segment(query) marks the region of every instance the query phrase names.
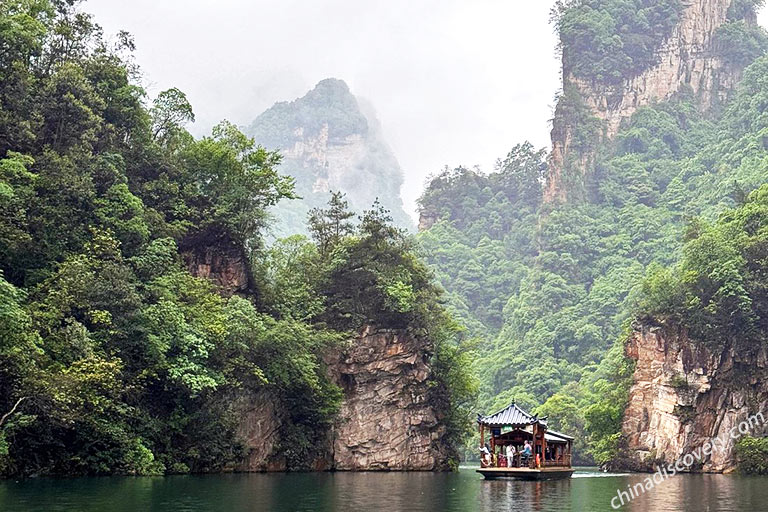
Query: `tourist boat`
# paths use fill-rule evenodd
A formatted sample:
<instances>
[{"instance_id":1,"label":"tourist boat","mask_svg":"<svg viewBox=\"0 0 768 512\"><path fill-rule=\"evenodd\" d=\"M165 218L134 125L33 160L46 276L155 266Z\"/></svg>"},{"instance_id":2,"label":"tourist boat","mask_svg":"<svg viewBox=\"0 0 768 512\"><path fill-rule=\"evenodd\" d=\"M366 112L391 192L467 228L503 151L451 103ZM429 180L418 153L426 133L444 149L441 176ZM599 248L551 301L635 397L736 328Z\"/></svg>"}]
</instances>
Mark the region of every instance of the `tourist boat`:
<instances>
[{"instance_id":1,"label":"tourist boat","mask_svg":"<svg viewBox=\"0 0 768 512\"><path fill-rule=\"evenodd\" d=\"M534 480L570 478L574 471L571 464L573 437L548 429L546 417L540 418L526 412L513 403L505 409L489 416L478 415L481 449L486 445L486 433L489 433L490 454L496 454L500 447L502 453L493 457L490 465L483 462L477 471L487 479L510 478ZM532 448L532 454L527 460L521 455L522 447L527 440ZM516 455L509 461L504 454L508 444L516 447Z\"/></svg>"}]
</instances>

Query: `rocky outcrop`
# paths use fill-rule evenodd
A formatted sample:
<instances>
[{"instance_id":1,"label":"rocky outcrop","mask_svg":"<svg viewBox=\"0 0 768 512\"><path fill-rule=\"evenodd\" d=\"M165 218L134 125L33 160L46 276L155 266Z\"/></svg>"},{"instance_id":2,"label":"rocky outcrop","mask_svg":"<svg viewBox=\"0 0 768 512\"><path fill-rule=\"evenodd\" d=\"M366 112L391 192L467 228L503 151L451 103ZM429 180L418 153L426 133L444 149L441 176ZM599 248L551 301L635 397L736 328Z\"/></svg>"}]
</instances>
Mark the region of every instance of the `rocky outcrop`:
<instances>
[{"instance_id":1,"label":"rocky outcrop","mask_svg":"<svg viewBox=\"0 0 768 512\"><path fill-rule=\"evenodd\" d=\"M640 107L668 99L685 88L690 88L703 110L724 101L739 81L743 70L720 57L715 36L717 29L725 23L732 0L683 0L684 7L680 21L668 39L662 42L657 51L657 65L635 76L626 78L617 85L591 82L577 78L571 73L566 50L564 51L563 66L564 89L575 86L584 103L603 126L601 137L612 138L618 131L623 121L629 119ZM594 156L588 151L572 156L573 124L559 108L553 121L551 157L545 190L545 202L563 201L574 192L572 184L564 182L566 165L583 173L587 171Z\"/></svg>"},{"instance_id":2,"label":"rocky outcrop","mask_svg":"<svg viewBox=\"0 0 768 512\"><path fill-rule=\"evenodd\" d=\"M438 222L439 218L437 214L435 214L422 210L419 217L418 230L421 231L425 231L429 229Z\"/></svg>"},{"instance_id":3,"label":"rocky outcrop","mask_svg":"<svg viewBox=\"0 0 768 512\"><path fill-rule=\"evenodd\" d=\"M345 398L341 408L340 419L334 431L333 459L335 470L419 470L424 471L446 469L450 454L442 440L446 432L429 400L430 393L429 382L431 371L428 362L428 349L422 341L401 331L375 331L368 329L346 350L338 355L331 355L329 362L330 371L343 391Z\"/></svg>"},{"instance_id":4,"label":"rocky outcrop","mask_svg":"<svg viewBox=\"0 0 768 512\"><path fill-rule=\"evenodd\" d=\"M246 452L242 462L234 469L243 472L285 471L287 467L285 459L276 453L280 438L280 430L285 420L284 411L275 396L266 389L256 393L249 393L241 394L233 398L231 406L239 420L236 434L238 438L246 448Z\"/></svg>"},{"instance_id":5,"label":"rocky outcrop","mask_svg":"<svg viewBox=\"0 0 768 512\"><path fill-rule=\"evenodd\" d=\"M447 470L453 453L444 441L446 430L430 399L429 344L402 331L378 330L368 328L342 348L334 349L324 355L329 375L343 391L343 400L339 414L315 460L309 463L311 469L347 471L422 471ZM236 468L241 471L286 471L285 459L280 455L280 432L287 420L281 404L267 391L247 397L240 397L234 406L240 419L238 434L247 454L242 464Z\"/></svg>"},{"instance_id":6,"label":"rocky outcrop","mask_svg":"<svg viewBox=\"0 0 768 512\"><path fill-rule=\"evenodd\" d=\"M247 293L252 287L252 281L249 260L240 248L233 246L228 247L210 246L191 249L181 254L190 273L196 277L208 279L218 287L222 295L227 296Z\"/></svg>"},{"instance_id":7,"label":"rocky outcrop","mask_svg":"<svg viewBox=\"0 0 768 512\"><path fill-rule=\"evenodd\" d=\"M673 462L716 438L728 440L732 429L758 412L768 413L768 355L763 347L750 354L728 347L714 351L688 338L685 332L665 325L647 324L635 326L631 339L626 348L628 357L637 361L622 430L626 443L625 459L618 464L630 469L649 469L657 462ZM695 469L707 472L729 471L734 465L734 446L730 442L724 450L714 450ZM762 435L763 431L755 431L751 435Z\"/></svg>"}]
</instances>

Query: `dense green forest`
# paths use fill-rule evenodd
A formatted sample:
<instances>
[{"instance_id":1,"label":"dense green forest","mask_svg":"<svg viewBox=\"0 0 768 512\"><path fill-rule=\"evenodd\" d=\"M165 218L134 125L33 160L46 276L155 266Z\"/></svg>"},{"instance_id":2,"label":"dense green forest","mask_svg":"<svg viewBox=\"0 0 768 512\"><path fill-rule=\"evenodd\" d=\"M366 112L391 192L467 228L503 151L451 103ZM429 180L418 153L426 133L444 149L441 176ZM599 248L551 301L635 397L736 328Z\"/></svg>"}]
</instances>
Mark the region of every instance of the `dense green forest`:
<instances>
[{"instance_id":1,"label":"dense green forest","mask_svg":"<svg viewBox=\"0 0 768 512\"><path fill-rule=\"evenodd\" d=\"M768 35L750 21L762 0L735 0L718 34L718 49L733 66L748 66L730 100L703 112L693 91L683 89L670 100L640 108L611 141L601 138L603 127L568 83L559 98L558 113L568 118L573 138L563 180L581 190L566 204L543 201L548 152L526 143L515 146L490 174L458 166L435 175L420 200L421 211L434 224L414 238L377 202L358 216L340 192L296 206L313 185L288 178L279 150L295 141L295 124L315 131L327 121L331 138L367 133L371 126L346 87L330 81L298 102L277 105L249 129L262 145L225 120L200 139L186 131L195 111L182 91L170 88L151 99L143 89L129 34L108 38L76 0L6 0L0 3L0 475L153 474L217 471L232 468L245 453L236 435L236 399L265 389L290 406L280 448L292 469L304 469L339 411L343 391L328 378L322 354L351 342L365 325L407 330L430 347L432 373L428 399L444 416L448 442L458 447L465 439L474 412L491 412L513 402L551 419L552 427L576 435L576 452L585 460L608 463L621 448L619 430L633 368L623 350L633 320L651 318L672 321L706 344L734 343L745 353L767 342L768 269ZM559 1L552 13L570 76L610 87L654 65L659 44L675 27L684 6L680 0ZM191 273L185 257L202 251L243 254L248 264L249 290L241 295L230 295ZM264 243L277 224L271 213L286 204L293 223L301 216L306 234ZM575 169L579 154L592 154L587 169ZM752 454L747 440L741 457Z\"/></svg>"},{"instance_id":2,"label":"dense green forest","mask_svg":"<svg viewBox=\"0 0 768 512\"><path fill-rule=\"evenodd\" d=\"M416 256L412 241L378 204L355 220L341 195L333 195L330 207L313 210L309 227L314 239L295 237L266 248L261 237L272 221L266 212L280 201L295 197L293 181L279 173L280 155L257 145L229 122L221 122L207 137L193 138L183 126L195 116L183 92L172 88L149 100L140 85L139 71L132 59L133 42L126 33L107 40L98 25L71 0L7 0L0 3L0 437L0 475L157 474L223 470L241 458L242 448L235 437L232 397L266 388L292 407L282 437L290 468L302 468L338 409L342 391L328 379L321 359L325 348L348 342L364 323L406 329L432 346L431 400L444 412L451 439L458 440L466 427L466 401L472 390L460 330L441 306L441 295L427 267ZM182 259L183 253L234 248L249 257L254 288L248 296L224 296L208 281L191 276Z\"/></svg>"},{"instance_id":3,"label":"dense green forest","mask_svg":"<svg viewBox=\"0 0 768 512\"><path fill-rule=\"evenodd\" d=\"M744 344L763 342L762 310L766 306L764 266L764 189L752 193L768 181L768 61L768 37L763 29L739 22L761 2L735 2L731 10L732 19L721 30L739 32L724 51L739 53L752 62L730 103L702 112L692 91L683 90L672 99L639 109L615 138L598 144L601 125L580 102L575 89L565 89L561 103L575 108L559 110L574 127L573 151L594 152L594 162L585 172L571 168L584 192L565 204L541 203L543 178L547 168L546 153L526 143L515 147L490 175L463 168L447 169L434 177L420 201L421 212L437 222L419 237L425 256L448 293L452 309L479 339L475 370L481 381L479 407L488 413L513 401L553 418L555 428L578 434L576 452L603 463L615 455L632 366L622 355L631 321L651 315L685 322L702 340L733 336L737 325L750 326ZM662 34L679 9L679 2L579 2L560 4L556 19L565 51L572 52L573 73L597 81L610 81L614 69L623 77L650 66L647 39L634 39L633 34ZM603 33L615 35L617 22L623 29L611 39L638 58L630 60L594 39ZM573 50L584 47L598 54Z\"/></svg>"}]
</instances>

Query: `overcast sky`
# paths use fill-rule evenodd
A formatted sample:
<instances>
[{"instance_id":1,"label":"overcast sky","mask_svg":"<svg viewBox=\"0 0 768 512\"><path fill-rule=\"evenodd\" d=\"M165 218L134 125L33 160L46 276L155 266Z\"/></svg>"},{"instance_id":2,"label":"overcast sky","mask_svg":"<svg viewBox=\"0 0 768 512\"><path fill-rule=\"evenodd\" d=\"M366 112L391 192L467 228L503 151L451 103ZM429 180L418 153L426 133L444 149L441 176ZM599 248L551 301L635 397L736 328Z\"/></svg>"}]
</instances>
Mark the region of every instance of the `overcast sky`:
<instances>
[{"instance_id":1,"label":"overcast sky","mask_svg":"<svg viewBox=\"0 0 768 512\"><path fill-rule=\"evenodd\" d=\"M559 83L559 65L555 53L556 39L548 22L550 0L89 0L83 8L93 13L108 35L125 29L134 35L137 48L136 59L145 74L145 85L151 95L174 86L186 92L192 103L198 120L190 131L201 136L222 118L245 126L273 103L302 96L319 81L330 76L345 80L355 94L366 98L375 106L387 137L406 175L402 195L411 214L428 175L447 165L478 165L486 172L517 143L528 139L540 148L549 145L549 121ZM761 23L768 26L768 12L761 13Z\"/></svg>"}]
</instances>

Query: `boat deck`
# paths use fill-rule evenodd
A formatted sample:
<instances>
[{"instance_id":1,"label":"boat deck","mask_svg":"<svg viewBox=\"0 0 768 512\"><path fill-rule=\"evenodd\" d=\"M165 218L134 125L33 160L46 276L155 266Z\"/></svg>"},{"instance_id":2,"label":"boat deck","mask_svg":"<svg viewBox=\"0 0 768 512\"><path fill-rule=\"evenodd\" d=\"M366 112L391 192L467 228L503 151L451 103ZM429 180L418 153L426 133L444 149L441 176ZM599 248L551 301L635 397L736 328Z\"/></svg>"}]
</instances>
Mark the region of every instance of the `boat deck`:
<instances>
[{"instance_id":1,"label":"boat deck","mask_svg":"<svg viewBox=\"0 0 768 512\"><path fill-rule=\"evenodd\" d=\"M490 467L477 469L476 471L481 474L487 479L506 478L511 478L529 480L535 480L558 479L570 478L574 471L574 468L564 467L547 467L539 469L521 468L503 468Z\"/></svg>"}]
</instances>

